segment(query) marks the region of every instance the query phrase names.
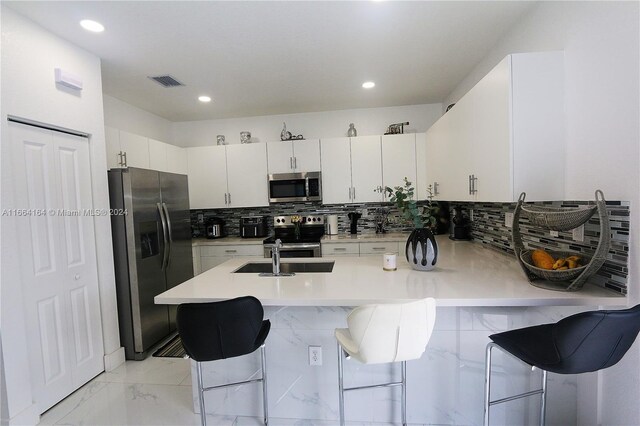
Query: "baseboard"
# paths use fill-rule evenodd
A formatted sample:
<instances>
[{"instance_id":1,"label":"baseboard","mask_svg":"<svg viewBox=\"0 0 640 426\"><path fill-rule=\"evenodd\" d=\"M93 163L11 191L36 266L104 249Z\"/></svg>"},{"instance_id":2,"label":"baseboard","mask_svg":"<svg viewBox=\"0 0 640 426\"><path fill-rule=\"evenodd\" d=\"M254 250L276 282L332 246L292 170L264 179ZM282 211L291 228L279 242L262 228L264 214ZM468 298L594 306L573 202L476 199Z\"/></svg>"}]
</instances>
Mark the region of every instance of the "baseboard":
<instances>
[{"instance_id":1,"label":"baseboard","mask_svg":"<svg viewBox=\"0 0 640 426\"><path fill-rule=\"evenodd\" d=\"M106 372L112 371L121 365L125 362L125 354L124 347L120 347L115 351L111 353L104 356L104 367Z\"/></svg>"},{"instance_id":2,"label":"baseboard","mask_svg":"<svg viewBox=\"0 0 640 426\"><path fill-rule=\"evenodd\" d=\"M33 404L15 416L10 419L8 425L11 426L37 425L40 421L40 415L39 410L37 404Z\"/></svg>"}]
</instances>

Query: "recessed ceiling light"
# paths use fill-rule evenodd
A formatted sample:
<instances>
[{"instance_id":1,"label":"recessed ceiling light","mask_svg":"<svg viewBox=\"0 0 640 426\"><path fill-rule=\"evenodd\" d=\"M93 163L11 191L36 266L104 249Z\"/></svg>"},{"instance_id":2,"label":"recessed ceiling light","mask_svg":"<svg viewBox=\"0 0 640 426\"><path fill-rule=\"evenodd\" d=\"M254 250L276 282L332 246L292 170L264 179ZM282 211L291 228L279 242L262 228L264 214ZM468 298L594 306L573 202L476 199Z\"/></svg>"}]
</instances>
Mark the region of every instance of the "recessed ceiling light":
<instances>
[{"instance_id":1,"label":"recessed ceiling light","mask_svg":"<svg viewBox=\"0 0 640 426\"><path fill-rule=\"evenodd\" d=\"M368 82L364 82L362 85L363 88L368 89L373 88L375 85L375 83L371 81L367 81Z\"/></svg>"},{"instance_id":2,"label":"recessed ceiling light","mask_svg":"<svg viewBox=\"0 0 640 426\"><path fill-rule=\"evenodd\" d=\"M85 29L89 31L96 32L103 32L104 30L104 26L98 22L91 20L82 20L81 22L80 20L80 25Z\"/></svg>"},{"instance_id":3,"label":"recessed ceiling light","mask_svg":"<svg viewBox=\"0 0 640 426\"><path fill-rule=\"evenodd\" d=\"M208 96L199 96L198 99L201 102L206 103L211 101L211 98Z\"/></svg>"}]
</instances>

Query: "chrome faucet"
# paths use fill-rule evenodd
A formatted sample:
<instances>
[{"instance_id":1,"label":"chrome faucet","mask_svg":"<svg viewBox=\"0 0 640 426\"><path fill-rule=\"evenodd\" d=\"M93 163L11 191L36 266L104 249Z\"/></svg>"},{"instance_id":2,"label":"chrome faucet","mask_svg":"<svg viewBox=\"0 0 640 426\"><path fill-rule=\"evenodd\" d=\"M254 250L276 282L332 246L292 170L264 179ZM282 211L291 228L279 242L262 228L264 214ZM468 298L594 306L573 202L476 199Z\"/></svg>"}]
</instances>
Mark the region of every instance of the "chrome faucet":
<instances>
[{"instance_id":1,"label":"chrome faucet","mask_svg":"<svg viewBox=\"0 0 640 426\"><path fill-rule=\"evenodd\" d=\"M274 276L276 276L280 275L280 250L282 247L282 242L280 239L276 239L272 247L272 268L273 266L272 272Z\"/></svg>"}]
</instances>

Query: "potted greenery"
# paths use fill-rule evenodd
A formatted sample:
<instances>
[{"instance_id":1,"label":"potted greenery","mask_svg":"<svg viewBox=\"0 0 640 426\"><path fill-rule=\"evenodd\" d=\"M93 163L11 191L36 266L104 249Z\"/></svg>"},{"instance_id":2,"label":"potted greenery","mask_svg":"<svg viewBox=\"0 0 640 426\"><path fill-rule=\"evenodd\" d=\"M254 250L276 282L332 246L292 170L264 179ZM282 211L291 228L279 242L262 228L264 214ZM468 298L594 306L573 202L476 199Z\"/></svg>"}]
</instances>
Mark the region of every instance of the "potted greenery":
<instances>
[{"instance_id":1,"label":"potted greenery","mask_svg":"<svg viewBox=\"0 0 640 426\"><path fill-rule=\"evenodd\" d=\"M433 196L430 186L427 190L428 194L428 200L425 206L418 206L417 202L414 197L415 191L412 183L405 176L404 181L404 186L397 186L393 188L385 187L384 191L389 198L389 201L395 204L402 216L407 222L411 223L414 228L409 237L405 246L405 255L407 260L413 269L424 271L432 270L437 262L438 248L433 232L437 225L437 213L439 209L437 203L432 200Z\"/></svg>"}]
</instances>

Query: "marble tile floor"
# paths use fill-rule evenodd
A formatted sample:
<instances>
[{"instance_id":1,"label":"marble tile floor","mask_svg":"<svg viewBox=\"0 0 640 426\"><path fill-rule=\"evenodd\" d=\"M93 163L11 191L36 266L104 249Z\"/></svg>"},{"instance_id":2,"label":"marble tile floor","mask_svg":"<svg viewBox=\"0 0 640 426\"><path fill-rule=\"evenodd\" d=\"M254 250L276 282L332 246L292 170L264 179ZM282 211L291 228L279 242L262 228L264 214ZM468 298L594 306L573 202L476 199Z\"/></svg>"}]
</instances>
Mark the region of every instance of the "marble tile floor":
<instances>
[{"instance_id":1,"label":"marble tile floor","mask_svg":"<svg viewBox=\"0 0 640 426\"><path fill-rule=\"evenodd\" d=\"M201 417L193 412L190 370L190 361L186 359L150 357L143 361L128 361L114 371L101 374L46 412L42 414L39 425L199 425ZM261 418L207 415L207 421L209 426L258 426L263 424ZM270 418L270 426L334 426L335 422L312 420ZM346 422L350 426L386 426L388 423L372 423Z\"/></svg>"}]
</instances>

